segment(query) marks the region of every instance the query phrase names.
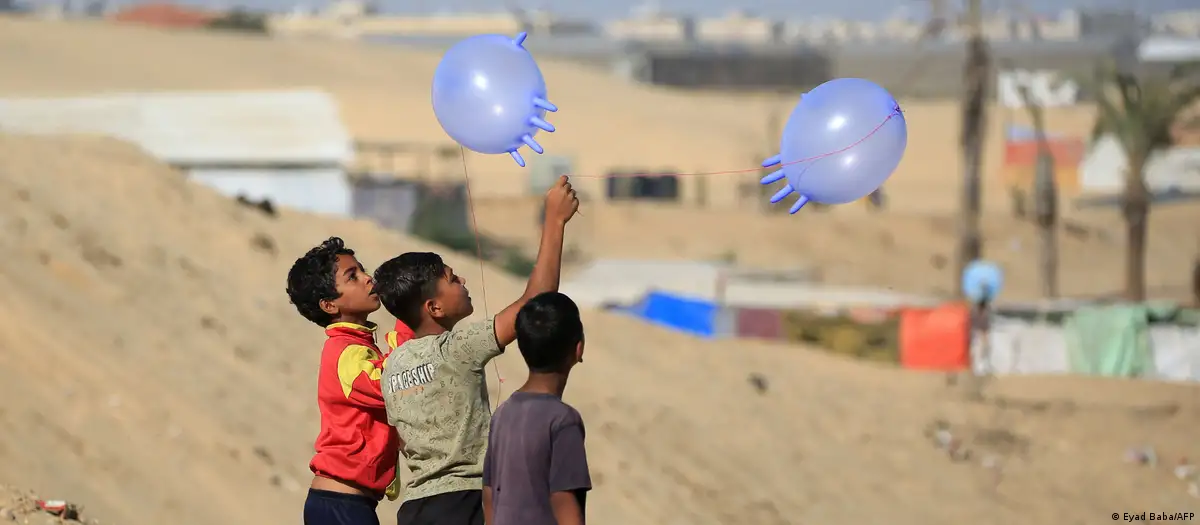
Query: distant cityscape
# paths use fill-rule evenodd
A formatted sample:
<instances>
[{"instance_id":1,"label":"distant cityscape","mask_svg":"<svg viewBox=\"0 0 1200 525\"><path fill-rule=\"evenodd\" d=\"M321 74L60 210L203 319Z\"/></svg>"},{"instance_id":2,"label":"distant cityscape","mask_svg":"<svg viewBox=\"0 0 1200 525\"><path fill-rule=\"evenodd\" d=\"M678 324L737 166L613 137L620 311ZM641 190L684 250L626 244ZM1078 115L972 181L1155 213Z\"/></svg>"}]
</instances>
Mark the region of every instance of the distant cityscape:
<instances>
[{"instance_id":1,"label":"distant cityscape","mask_svg":"<svg viewBox=\"0 0 1200 525\"><path fill-rule=\"evenodd\" d=\"M722 17L679 16L650 7L635 9L628 18L602 22L564 17L548 11L526 10L480 14L382 15L369 3L357 0L339 0L320 10L294 9L290 12L271 16L270 27L274 34L322 34L353 38L385 36L445 37L487 33L512 34L523 30L533 35L560 37L590 37L616 41L703 43L735 43L748 45L910 42L924 36L950 41L962 40L967 34L957 11L931 17L933 21L897 16L877 22L834 18L791 20L780 20L736 10ZM1096 37L1128 36L1138 38L1153 35L1200 38L1200 9L1172 11L1147 16L1130 10L1096 10L1066 9L1052 17L1018 10L992 11L985 16L983 31L992 41L1076 41Z\"/></svg>"},{"instance_id":2,"label":"distant cityscape","mask_svg":"<svg viewBox=\"0 0 1200 525\"><path fill-rule=\"evenodd\" d=\"M878 21L828 17L780 19L735 9L720 17L681 16L647 4L635 8L626 17L605 21L565 16L552 11L514 9L489 13L441 12L434 14L383 14L375 3L361 0L334 0L321 9L310 9L298 6L266 13L269 32L283 36L319 36L354 39L367 38L454 38L483 33L514 34L523 30L548 40L663 43L767 45L911 42L920 38L953 42L962 40L966 34L961 11L937 8L948 2L931 2L933 12L921 19L907 14L906 9L896 9L891 16ZM1064 9L1053 15L1012 7L1020 2L1010 2L1010 8L986 12L982 27L987 39L999 42L1070 42L1096 38L1166 36L1188 39L1200 38L1200 9L1160 11L1150 15L1134 9ZM116 0L28 0L25 7L47 17L104 16L139 4ZM12 0L0 0L0 7L23 4Z\"/></svg>"}]
</instances>

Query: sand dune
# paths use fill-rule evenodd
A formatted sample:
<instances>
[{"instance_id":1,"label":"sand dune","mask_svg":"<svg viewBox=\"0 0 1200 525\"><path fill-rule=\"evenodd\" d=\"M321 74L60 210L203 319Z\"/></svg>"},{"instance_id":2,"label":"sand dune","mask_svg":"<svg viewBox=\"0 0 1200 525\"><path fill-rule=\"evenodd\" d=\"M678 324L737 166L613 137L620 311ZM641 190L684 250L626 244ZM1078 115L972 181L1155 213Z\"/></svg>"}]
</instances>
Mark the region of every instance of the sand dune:
<instances>
[{"instance_id":1,"label":"sand dune","mask_svg":"<svg viewBox=\"0 0 1200 525\"><path fill-rule=\"evenodd\" d=\"M947 220L959 204L958 108L954 102L906 101L911 141L903 164L886 186L890 212L881 216L867 215L857 206L843 206L827 216L807 212L797 217L763 217L738 196L738 186L756 186L755 173L704 177L715 210L650 209L639 211L592 202L580 222L581 251L587 256L710 257L734 251L745 264L774 266L811 264L819 267L831 282L888 286L911 292L942 293L954 286L953 265L939 262L953 253L953 224ZM0 68L18 73L0 77L0 94L46 95L124 90L324 87L337 96L350 129L357 139L445 143L428 104L428 82L438 57L430 52L338 42L288 41L77 22L43 22L0 18ZM736 97L706 93L683 93L625 83L589 68L546 60L542 64L555 102L564 109L552 118L562 131L539 138L551 152L574 156L581 175L599 175L616 166L641 166L696 171L746 168L766 154L767 116L772 112L786 115L788 104L768 96ZM1006 263L1014 298L1037 295L1034 229L1007 216L1008 198L999 181L1004 114L993 107L986 161L985 223L990 233L986 255ZM1085 239L1063 232L1063 293L1096 295L1120 290L1123 234L1116 211L1084 212L1067 206L1065 215L1095 231ZM1155 296L1189 300L1191 263L1200 252L1200 205L1160 207L1153 216L1149 276ZM469 156L469 165L483 230L506 237L529 236L533 205L514 206L512 199L527 192L527 171L518 170L507 157ZM1091 108L1079 107L1048 111L1048 125L1055 132L1083 134L1091 127ZM459 161L453 158L434 168L442 175L461 181ZM685 179L685 208L692 207L699 178ZM597 196L602 179L579 177L576 183Z\"/></svg>"},{"instance_id":2,"label":"sand dune","mask_svg":"<svg viewBox=\"0 0 1200 525\"><path fill-rule=\"evenodd\" d=\"M446 143L429 105L429 82L439 57L432 53L347 43L287 41L200 33L166 33L153 29L78 22L54 23L0 19L0 62L6 70L22 72L0 80L0 92L44 95L119 90L186 89L244 89L304 86L322 86L339 96L347 122L358 139ZM564 108L552 119L559 128L577 130L539 137L548 150L578 156L581 170L599 173L614 165L637 165L651 158L686 170L743 165L748 161L731 140L742 129L752 129L732 111L697 112L687 99L620 82L585 67L547 61L542 65L555 103ZM507 157L474 157L473 167L490 176L480 182L480 191L502 193L523 188L523 174ZM714 133L681 133L689 129L714 129ZM647 143L643 135L660 137ZM37 60L31 60L30 50L36 50Z\"/></svg>"},{"instance_id":3,"label":"sand dune","mask_svg":"<svg viewBox=\"0 0 1200 525\"><path fill-rule=\"evenodd\" d=\"M339 98L349 127L358 139L444 144L448 142L435 121L429 101L429 83L439 57L434 52L342 42L281 41L264 38L181 32L83 22L41 22L0 18L0 67L17 73L0 78L0 94L45 95L121 90L195 89L246 89L309 86L325 87ZM686 173L750 169L777 150L769 144L771 115L786 117L797 95L740 97L702 93L686 93L627 83L590 67L542 59L541 64L553 100L562 109L549 119L562 131L537 137L550 154L571 156L579 174L602 175L614 168L668 169ZM894 206L908 210L943 211L952 209L957 197L958 159L957 155L959 107L953 102L901 101L911 133L906 158L889 185ZM506 156L471 155L470 164L480 195L513 196L525 192L527 171L518 169ZM1081 107L1047 111L1047 126L1060 133L1082 134L1091 129L1091 108ZM754 173L708 177L710 199L719 206L735 206L737 186L755 181ZM986 161L989 181L998 181L1004 114L993 108ZM451 177L461 176L457 157L440 167ZM589 179L580 183L598 194L602 180ZM1000 207L1008 196L998 192L988 200ZM698 190L690 179L684 189L690 200Z\"/></svg>"},{"instance_id":4,"label":"sand dune","mask_svg":"<svg viewBox=\"0 0 1200 525\"><path fill-rule=\"evenodd\" d=\"M4 218L0 351L0 479L82 503L106 523L294 523L298 516L316 419L312 386L319 331L294 315L281 293L282 276L294 255L331 233L344 235L369 264L401 250L430 249L428 245L358 222L341 222L290 213L272 219L191 184L129 147L106 139L40 139L0 137L0 205ZM1124 446L1152 442L1165 455L1191 455L1200 414L1194 387L1111 381L1030 380L998 383L996 389L1033 402L983 405L965 403L937 377L854 363L797 348L747 342L705 343L607 314L588 313L589 357L567 396L589 418L589 443L597 489L592 509L594 522L631 524L700 523L903 522L1056 523L1157 502L1172 509L1189 505L1180 484L1163 470L1136 470L1118 463ZM999 488L989 484L994 474L973 462L954 465L925 441L922 428L938 417L951 422L982 456L996 456L1006 465ZM488 268L485 302L493 313L520 290L520 283ZM522 378L519 356L512 352L498 359L507 392ZM472 283L480 283L477 264L467 256L452 255L449 262ZM758 394L746 378L764 374L769 389Z\"/></svg>"},{"instance_id":5,"label":"sand dune","mask_svg":"<svg viewBox=\"0 0 1200 525\"><path fill-rule=\"evenodd\" d=\"M297 317L283 295L283 277L294 256L331 234L344 236L370 266L400 251L437 248L360 221L339 221L286 211L272 218L196 186L127 145L99 137L0 138L0 379L0 481L80 503L104 523L279 524L298 522L316 422L313 388L319 330ZM940 377L846 361L802 348L751 342L703 342L603 313L588 312L589 354L566 396L586 417L596 491L589 509L593 523L630 525L822 523L1084 523L1122 511L1195 509L1196 505L1165 467L1139 468L1120 463L1127 445L1153 444L1165 463L1196 454L1194 437L1200 430L1200 404L1194 387L1135 382L1048 378L996 381L986 403L968 403ZM320 85L339 95L354 132L361 138L424 139L437 131L422 97L435 57L398 50L108 27L100 24L0 20L0 66L19 73L0 77L0 93L44 94L153 89L234 89ZM661 235L678 257L731 248L751 259L795 258L801 248L848 280L936 287L946 275L921 268L946 249L937 225L918 218L856 219L854 213L771 219L669 210L611 209L573 221L569 236L591 235L602 249L636 251L663 245L649 236ZM698 131L719 125L735 131L741 124L732 102L623 85L569 65L546 64L551 83L581 86L563 90L561 124L579 129L546 140L548 148L576 151L585 170L604 170L609 163L662 161L684 168L743 164L728 135ZM934 200L951 166L943 133L927 122L928 145L910 151L909 164L937 169L905 172L913 193ZM461 253L447 257L493 313L519 292L523 284ZM928 424L941 418L974 453L970 461L952 462L922 435ZM521 359L513 350L497 361L508 392L523 378ZM505 162L475 158L472 166L494 171L496 189L517 183ZM515 212L488 220L501 232L529 232L530 216ZM746 234L779 228L812 230L771 243ZM1106 252L1071 243L1072 269ZM653 139L614 132L647 122ZM1167 254L1173 236L1158 232L1151 248ZM884 233L913 247L880 248ZM760 393L747 379L760 373L768 388ZM390 523L395 504L383 504L379 514ZM1069 286L1083 288L1093 274L1080 274ZM1171 261L1153 271L1172 274L1179 266ZM627 112L610 111L613 101L629 103ZM773 253L773 244L797 244Z\"/></svg>"},{"instance_id":6,"label":"sand dune","mask_svg":"<svg viewBox=\"0 0 1200 525\"><path fill-rule=\"evenodd\" d=\"M954 265L957 234L953 215L909 212L870 213L856 206L825 212L807 210L793 217L785 214L766 216L739 212L644 205L610 205L586 204L577 226L579 233L570 244L584 260L602 257L721 260L732 255L740 265L761 268L811 268L823 282L842 285L883 287L903 292L940 296L953 295L957 282ZM1062 296L1083 297L1117 296L1123 288L1125 228L1115 210L1074 215L1062 220L1058 233L1060 256L1059 283ZM1146 279L1153 298L1192 302L1191 268L1200 252L1200 207L1189 204L1156 207L1151 217ZM986 257L999 263L1006 271L1005 298L1023 300L1041 297L1038 269L1039 235L1036 225L993 212L983 218ZM531 198L519 203L510 199L476 202L480 228L489 234L516 242L532 253L536 245L535 221L540 206Z\"/></svg>"}]
</instances>

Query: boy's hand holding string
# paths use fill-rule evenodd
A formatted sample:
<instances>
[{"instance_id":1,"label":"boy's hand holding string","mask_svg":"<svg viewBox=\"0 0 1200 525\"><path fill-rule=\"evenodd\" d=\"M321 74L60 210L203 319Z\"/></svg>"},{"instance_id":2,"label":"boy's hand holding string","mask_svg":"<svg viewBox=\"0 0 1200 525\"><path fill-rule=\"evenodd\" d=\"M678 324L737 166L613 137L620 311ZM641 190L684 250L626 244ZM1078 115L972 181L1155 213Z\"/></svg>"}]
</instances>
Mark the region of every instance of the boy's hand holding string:
<instances>
[{"instance_id":1,"label":"boy's hand holding string","mask_svg":"<svg viewBox=\"0 0 1200 525\"><path fill-rule=\"evenodd\" d=\"M515 323L517 313L530 299L544 292L558 291L560 283L565 227L578 210L579 202L576 192L572 187L567 176L560 176L553 187L547 191L545 201L545 215L537 258L524 292L520 298L496 315L494 322L495 336L500 347L504 348L516 340Z\"/></svg>"}]
</instances>

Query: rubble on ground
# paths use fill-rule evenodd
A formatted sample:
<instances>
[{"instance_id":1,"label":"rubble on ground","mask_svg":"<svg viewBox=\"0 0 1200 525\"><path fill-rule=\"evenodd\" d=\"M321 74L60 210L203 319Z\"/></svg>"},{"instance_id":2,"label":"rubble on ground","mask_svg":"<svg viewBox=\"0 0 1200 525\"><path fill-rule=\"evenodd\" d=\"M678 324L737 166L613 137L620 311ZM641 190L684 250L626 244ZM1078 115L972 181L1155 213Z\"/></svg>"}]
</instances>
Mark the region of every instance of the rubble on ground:
<instances>
[{"instance_id":1,"label":"rubble on ground","mask_svg":"<svg viewBox=\"0 0 1200 525\"><path fill-rule=\"evenodd\" d=\"M21 490L13 487L0 485L0 525L7 523L19 523L23 525L63 525L76 524L99 525L100 521L93 519L86 519L82 513L82 506L63 500L42 498L30 491Z\"/></svg>"}]
</instances>

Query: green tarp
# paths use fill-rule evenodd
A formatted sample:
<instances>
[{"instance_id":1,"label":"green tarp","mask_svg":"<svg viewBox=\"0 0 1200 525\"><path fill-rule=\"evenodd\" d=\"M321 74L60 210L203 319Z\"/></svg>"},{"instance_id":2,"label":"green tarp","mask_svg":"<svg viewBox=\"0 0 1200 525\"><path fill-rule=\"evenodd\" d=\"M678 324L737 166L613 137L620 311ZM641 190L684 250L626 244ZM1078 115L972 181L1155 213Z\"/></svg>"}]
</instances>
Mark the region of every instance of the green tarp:
<instances>
[{"instance_id":1,"label":"green tarp","mask_svg":"<svg viewBox=\"0 0 1200 525\"><path fill-rule=\"evenodd\" d=\"M1087 307L1078 310L1066 321L1065 334L1071 371L1077 374L1119 377L1141 377L1154 374L1154 356L1149 333L1149 325L1153 322L1180 321L1194 312L1179 309L1176 305L1142 304Z\"/></svg>"}]
</instances>

